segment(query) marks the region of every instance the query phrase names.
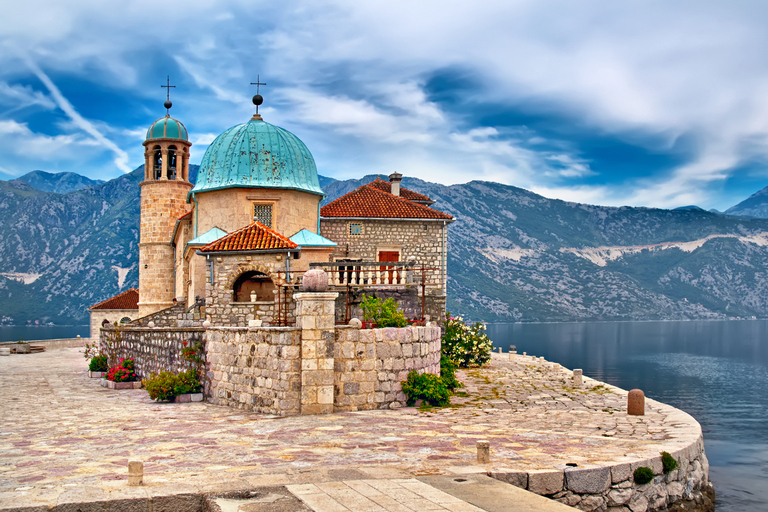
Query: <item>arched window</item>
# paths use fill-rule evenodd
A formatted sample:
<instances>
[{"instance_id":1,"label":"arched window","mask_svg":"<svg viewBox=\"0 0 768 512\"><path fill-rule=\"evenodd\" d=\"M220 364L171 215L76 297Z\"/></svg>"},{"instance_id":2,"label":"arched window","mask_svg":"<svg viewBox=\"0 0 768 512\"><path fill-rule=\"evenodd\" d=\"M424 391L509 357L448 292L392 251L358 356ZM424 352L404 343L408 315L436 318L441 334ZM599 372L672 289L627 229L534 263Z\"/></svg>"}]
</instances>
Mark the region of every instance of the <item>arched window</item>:
<instances>
[{"instance_id":1,"label":"arched window","mask_svg":"<svg viewBox=\"0 0 768 512\"><path fill-rule=\"evenodd\" d=\"M169 180L175 180L177 172L177 165L176 146L169 146L168 153L168 167L167 176Z\"/></svg>"},{"instance_id":2,"label":"arched window","mask_svg":"<svg viewBox=\"0 0 768 512\"><path fill-rule=\"evenodd\" d=\"M153 177L156 181L161 178L162 170L162 154L160 146L155 146L153 149L154 153L153 164Z\"/></svg>"},{"instance_id":3,"label":"arched window","mask_svg":"<svg viewBox=\"0 0 768 512\"><path fill-rule=\"evenodd\" d=\"M120 319L120 324L126 324L131 322L131 319L128 317L124 317Z\"/></svg>"},{"instance_id":4,"label":"arched window","mask_svg":"<svg viewBox=\"0 0 768 512\"><path fill-rule=\"evenodd\" d=\"M275 297L273 292L276 288L271 279L263 273L255 271L250 271L242 274L235 282L233 288L233 298L235 302L251 302L251 295L254 291L256 301L274 301Z\"/></svg>"}]
</instances>

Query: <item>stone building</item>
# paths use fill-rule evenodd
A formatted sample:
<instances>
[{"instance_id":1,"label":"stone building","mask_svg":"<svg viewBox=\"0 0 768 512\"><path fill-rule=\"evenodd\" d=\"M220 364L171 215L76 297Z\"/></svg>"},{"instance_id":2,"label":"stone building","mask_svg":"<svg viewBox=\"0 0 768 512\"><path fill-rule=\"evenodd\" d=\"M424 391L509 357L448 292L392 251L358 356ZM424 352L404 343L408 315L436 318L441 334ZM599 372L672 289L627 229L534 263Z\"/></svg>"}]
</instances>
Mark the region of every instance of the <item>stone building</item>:
<instances>
[{"instance_id":1,"label":"stone building","mask_svg":"<svg viewBox=\"0 0 768 512\"><path fill-rule=\"evenodd\" d=\"M264 121L258 112L247 122L223 131L205 151L195 184L189 181L189 137L185 126L168 114L151 125L145 141L145 174L141 186L141 221L139 251L139 291L130 291L134 301L130 314L107 309L126 301L125 293L90 308L95 330L106 318L111 324L100 329L102 346L135 360L137 375L144 376L164 370L178 371L188 364L181 355L182 347L201 344L205 354L203 377L206 399L214 403L283 415L402 406L405 398L399 386L410 370L439 373L440 328L425 321L426 314L439 318L445 311L446 257L446 230L453 217L433 209L429 198L401 187L399 173L361 187L323 207L316 164L308 148L296 135ZM359 303L364 294L396 297L407 315L421 324L400 329L361 330L358 321L345 326L352 316L360 316ZM315 274L323 289L302 290L303 275L312 268L326 270Z\"/></svg>"},{"instance_id":2,"label":"stone building","mask_svg":"<svg viewBox=\"0 0 768 512\"><path fill-rule=\"evenodd\" d=\"M89 308L90 314L90 339L99 339L100 330L105 322L116 324L125 324L136 320L139 316L139 309L138 305L139 297L138 289L132 288L97 304Z\"/></svg>"},{"instance_id":3,"label":"stone building","mask_svg":"<svg viewBox=\"0 0 768 512\"><path fill-rule=\"evenodd\" d=\"M315 266L329 271L331 291L340 292L336 318L340 323L360 314L358 304L364 294L396 297L409 318L422 320L426 314L438 319L445 311L447 226L453 218L432 208L430 198L400 186L402 175L393 172L389 181L377 179L320 208L324 194L320 186L315 162L307 146L292 133L264 121L257 112L248 122L236 125L219 135L205 151L195 185L189 181L189 135L184 124L167 114L150 125L145 142L145 175L141 185L141 210L138 313L131 316L144 318L178 304L200 310L193 317L207 319L216 325L247 326L252 321L266 325L291 325L295 320L293 295L304 272Z\"/></svg>"}]
</instances>

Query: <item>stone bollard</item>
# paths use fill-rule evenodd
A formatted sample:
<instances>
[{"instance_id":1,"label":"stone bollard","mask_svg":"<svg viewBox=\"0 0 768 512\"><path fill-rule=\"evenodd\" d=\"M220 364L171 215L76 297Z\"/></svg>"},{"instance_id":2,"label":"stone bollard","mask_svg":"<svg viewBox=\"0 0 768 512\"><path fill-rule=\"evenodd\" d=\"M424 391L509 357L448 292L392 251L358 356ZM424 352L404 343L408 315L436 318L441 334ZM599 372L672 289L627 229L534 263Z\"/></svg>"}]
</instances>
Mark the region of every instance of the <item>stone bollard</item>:
<instances>
[{"instance_id":1,"label":"stone bollard","mask_svg":"<svg viewBox=\"0 0 768 512\"><path fill-rule=\"evenodd\" d=\"M498 347L498 353L501 354L503 353L502 348L503 347Z\"/></svg>"},{"instance_id":2,"label":"stone bollard","mask_svg":"<svg viewBox=\"0 0 768 512\"><path fill-rule=\"evenodd\" d=\"M477 450L477 462L481 464L486 464L490 462L490 445L489 441L485 440L478 440L476 444Z\"/></svg>"},{"instance_id":3,"label":"stone bollard","mask_svg":"<svg viewBox=\"0 0 768 512\"><path fill-rule=\"evenodd\" d=\"M582 386L583 382L583 373L582 369L574 369L573 372L573 385L574 387L578 387Z\"/></svg>"},{"instance_id":4,"label":"stone bollard","mask_svg":"<svg viewBox=\"0 0 768 512\"><path fill-rule=\"evenodd\" d=\"M129 461L128 466L128 486L139 486L143 484L143 461Z\"/></svg>"},{"instance_id":5,"label":"stone bollard","mask_svg":"<svg viewBox=\"0 0 768 512\"><path fill-rule=\"evenodd\" d=\"M523 354L523 356L527 356L527 352L524 351Z\"/></svg>"},{"instance_id":6,"label":"stone bollard","mask_svg":"<svg viewBox=\"0 0 768 512\"><path fill-rule=\"evenodd\" d=\"M627 415L644 415L644 394L642 390L638 389L629 390L628 396Z\"/></svg>"}]
</instances>

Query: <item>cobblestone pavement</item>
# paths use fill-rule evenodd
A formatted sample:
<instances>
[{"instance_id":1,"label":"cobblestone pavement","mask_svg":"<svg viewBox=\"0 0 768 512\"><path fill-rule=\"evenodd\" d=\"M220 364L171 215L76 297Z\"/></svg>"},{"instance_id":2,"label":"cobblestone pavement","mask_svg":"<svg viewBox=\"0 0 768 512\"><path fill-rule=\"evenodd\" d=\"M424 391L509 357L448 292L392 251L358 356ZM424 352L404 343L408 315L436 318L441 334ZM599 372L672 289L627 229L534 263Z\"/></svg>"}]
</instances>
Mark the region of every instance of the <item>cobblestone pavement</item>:
<instances>
[{"instance_id":1,"label":"cobblestone pavement","mask_svg":"<svg viewBox=\"0 0 768 512\"><path fill-rule=\"evenodd\" d=\"M125 486L128 459L144 460L145 484L156 488L183 489L312 483L327 480L360 480L372 478L409 478L414 475L472 472L494 469L546 469L567 463L610 464L647 458L691 444L701 433L699 425L686 413L647 399L645 416L626 415L626 392L586 378L580 388L571 387L570 371L530 357L495 354L490 368L457 372L464 385L447 408L422 411L412 408L284 418L279 418L202 403L172 404L151 402L145 390L111 390L101 387L97 379L89 379L81 348L68 348L36 354L0 357L0 505L21 494L43 500L62 491L87 488L98 493ZM479 467L476 462L476 440L490 440L492 464Z\"/></svg>"}]
</instances>

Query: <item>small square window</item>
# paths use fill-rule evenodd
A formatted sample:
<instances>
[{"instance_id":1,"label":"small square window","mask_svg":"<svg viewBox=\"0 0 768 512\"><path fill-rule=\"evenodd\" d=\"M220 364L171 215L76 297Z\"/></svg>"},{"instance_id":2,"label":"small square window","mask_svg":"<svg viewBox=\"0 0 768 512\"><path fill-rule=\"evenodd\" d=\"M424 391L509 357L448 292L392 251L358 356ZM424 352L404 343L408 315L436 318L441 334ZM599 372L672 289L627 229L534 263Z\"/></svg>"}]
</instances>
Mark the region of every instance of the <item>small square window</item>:
<instances>
[{"instance_id":1,"label":"small square window","mask_svg":"<svg viewBox=\"0 0 768 512\"><path fill-rule=\"evenodd\" d=\"M349 234L354 236L363 234L363 227L362 223L350 223L349 226Z\"/></svg>"},{"instance_id":2,"label":"small square window","mask_svg":"<svg viewBox=\"0 0 768 512\"><path fill-rule=\"evenodd\" d=\"M272 204L254 204L254 220L259 222L267 227L272 228Z\"/></svg>"}]
</instances>

